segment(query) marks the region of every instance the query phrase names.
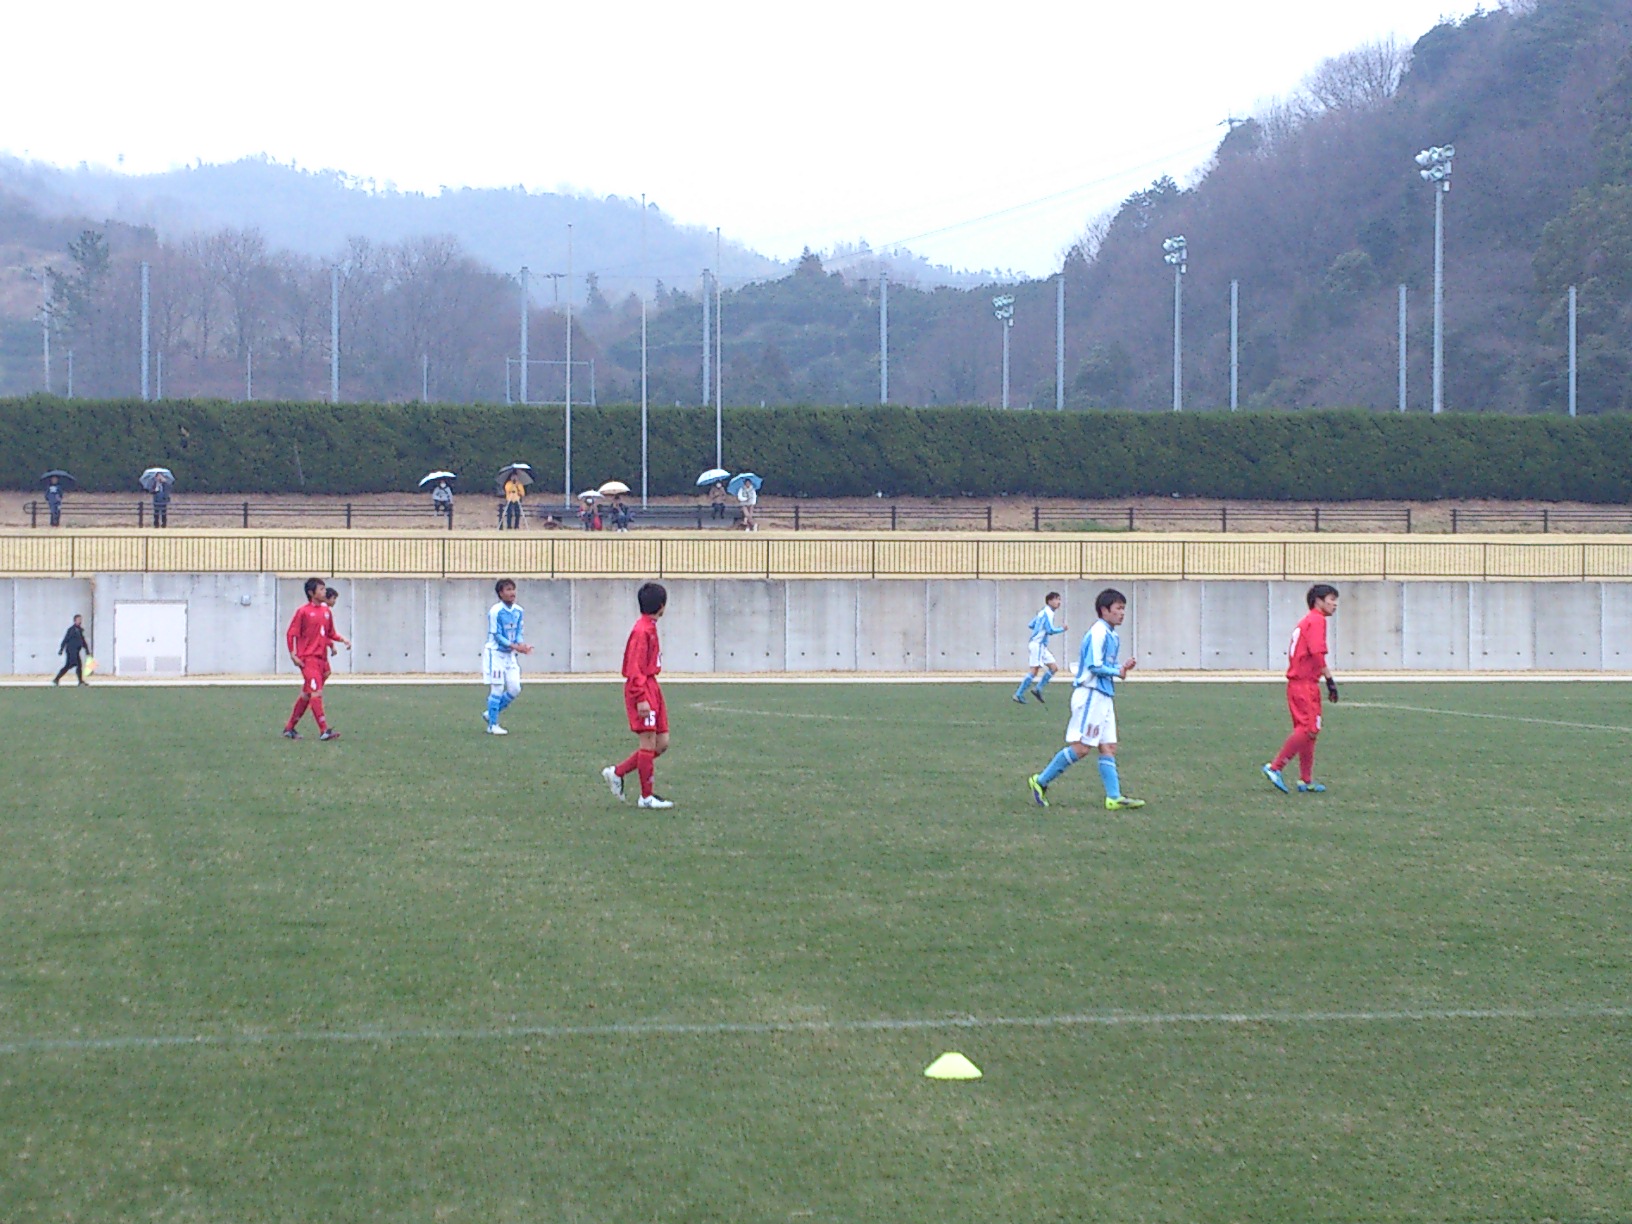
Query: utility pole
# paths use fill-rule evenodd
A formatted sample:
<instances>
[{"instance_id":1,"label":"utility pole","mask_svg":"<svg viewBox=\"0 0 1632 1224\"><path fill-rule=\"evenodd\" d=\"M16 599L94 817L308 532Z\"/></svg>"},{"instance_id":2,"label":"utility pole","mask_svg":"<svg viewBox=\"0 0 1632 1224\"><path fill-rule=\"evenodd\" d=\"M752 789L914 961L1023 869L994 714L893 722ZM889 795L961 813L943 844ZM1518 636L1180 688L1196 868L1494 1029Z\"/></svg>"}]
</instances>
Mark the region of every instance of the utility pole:
<instances>
[{"instance_id":1,"label":"utility pole","mask_svg":"<svg viewBox=\"0 0 1632 1224\"><path fill-rule=\"evenodd\" d=\"M723 397L723 304L722 265L720 227L716 227L715 320L715 369L714 373L715 391L716 441L716 468L723 465L722 401Z\"/></svg>"},{"instance_id":2,"label":"utility pole","mask_svg":"<svg viewBox=\"0 0 1632 1224\"><path fill-rule=\"evenodd\" d=\"M1174 268L1174 311L1173 394L1172 410L1176 412L1182 410L1182 279L1187 267L1187 240L1181 235L1163 241L1164 261Z\"/></svg>"},{"instance_id":3,"label":"utility pole","mask_svg":"<svg viewBox=\"0 0 1632 1224\"><path fill-rule=\"evenodd\" d=\"M888 274L881 262L881 271L879 284L880 292L880 312L879 316L880 338L880 405L887 404L889 399L888 369Z\"/></svg>"},{"instance_id":4,"label":"utility pole","mask_svg":"<svg viewBox=\"0 0 1632 1224\"><path fill-rule=\"evenodd\" d=\"M649 460L648 447L648 364L647 341L647 287L645 283L648 261L646 227L646 198L643 192L642 198L641 231L641 451L641 504L644 509L647 505Z\"/></svg>"},{"instance_id":5,"label":"utility pole","mask_svg":"<svg viewBox=\"0 0 1632 1224\"><path fill-rule=\"evenodd\" d=\"M1238 280L1232 279L1230 287L1230 409L1233 413L1238 408Z\"/></svg>"},{"instance_id":6,"label":"utility pole","mask_svg":"<svg viewBox=\"0 0 1632 1224\"><path fill-rule=\"evenodd\" d=\"M529 269L524 265L520 271L520 286L521 312L520 325L520 368L519 379L520 401L524 407L528 402L529 326Z\"/></svg>"},{"instance_id":7,"label":"utility pole","mask_svg":"<svg viewBox=\"0 0 1632 1224\"><path fill-rule=\"evenodd\" d=\"M1398 287L1398 411L1403 414L1407 411L1407 286L1401 283Z\"/></svg>"},{"instance_id":8,"label":"utility pole","mask_svg":"<svg viewBox=\"0 0 1632 1224\"><path fill-rule=\"evenodd\" d=\"M140 268L141 307L141 348L140 365L141 399L145 402L150 400L149 373L150 324L150 264L146 261L141 261Z\"/></svg>"},{"instance_id":9,"label":"utility pole","mask_svg":"<svg viewBox=\"0 0 1632 1224\"><path fill-rule=\"evenodd\" d=\"M1449 192L1455 150L1453 145L1431 147L1421 152L1415 158L1421 177L1431 185L1435 194L1433 388L1432 412L1437 415L1443 410L1443 211L1444 197Z\"/></svg>"},{"instance_id":10,"label":"utility pole","mask_svg":"<svg viewBox=\"0 0 1632 1224\"><path fill-rule=\"evenodd\" d=\"M702 402L706 409L711 396L711 329L710 318L712 294L712 278L709 268L704 268L702 275Z\"/></svg>"},{"instance_id":11,"label":"utility pole","mask_svg":"<svg viewBox=\"0 0 1632 1224\"><path fill-rule=\"evenodd\" d=\"M339 399L339 382L340 360L339 340L340 328L339 299L339 288L340 272L337 265L331 269L331 337L330 390L331 404L337 404Z\"/></svg>"},{"instance_id":12,"label":"utility pole","mask_svg":"<svg viewBox=\"0 0 1632 1224\"><path fill-rule=\"evenodd\" d=\"M1003 338L1001 400L1001 408L1009 409L1010 365L1010 331L1013 325L1015 300L1013 295L996 295L992 300L995 318L1000 322Z\"/></svg>"},{"instance_id":13,"label":"utility pole","mask_svg":"<svg viewBox=\"0 0 1632 1224\"><path fill-rule=\"evenodd\" d=\"M1569 417L1574 418L1577 414L1577 287L1571 284L1568 295L1568 330L1569 352L1568 377L1568 405Z\"/></svg>"},{"instance_id":14,"label":"utility pole","mask_svg":"<svg viewBox=\"0 0 1632 1224\"><path fill-rule=\"evenodd\" d=\"M1063 265L1057 283L1056 306L1056 384L1055 406L1056 411L1063 411L1064 403L1065 357L1065 273Z\"/></svg>"},{"instance_id":15,"label":"utility pole","mask_svg":"<svg viewBox=\"0 0 1632 1224\"><path fill-rule=\"evenodd\" d=\"M573 505L572 452L572 339L573 325L572 310L573 292L572 269L572 226L570 222L567 226L567 266L566 277L568 285L566 316L566 363L564 429L564 456L565 508Z\"/></svg>"}]
</instances>

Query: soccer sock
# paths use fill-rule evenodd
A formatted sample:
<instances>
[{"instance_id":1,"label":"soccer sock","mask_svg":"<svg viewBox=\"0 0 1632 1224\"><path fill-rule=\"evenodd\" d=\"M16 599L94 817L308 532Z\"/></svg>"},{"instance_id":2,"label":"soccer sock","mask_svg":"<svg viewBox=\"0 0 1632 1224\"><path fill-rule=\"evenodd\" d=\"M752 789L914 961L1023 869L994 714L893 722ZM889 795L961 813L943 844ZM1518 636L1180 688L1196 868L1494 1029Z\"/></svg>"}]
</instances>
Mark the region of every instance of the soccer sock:
<instances>
[{"instance_id":1,"label":"soccer sock","mask_svg":"<svg viewBox=\"0 0 1632 1224\"><path fill-rule=\"evenodd\" d=\"M308 696L304 693L294 704L292 713L286 725L286 730L294 730L297 724L304 715L310 703Z\"/></svg>"},{"instance_id":2,"label":"soccer sock","mask_svg":"<svg viewBox=\"0 0 1632 1224\"><path fill-rule=\"evenodd\" d=\"M636 752L636 766L639 776L642 798L651 797L653 793L653 783L655 756L653 751L641 749Z\"/></svg>"},{"instance_id":3,"label":"soccer sock","mask_svg":"<svg viewBox=\"0 0 1632 1224\"><path fill-rule=\"evenodd\" d=\"M486 720L489 725L496 724L499 713L503 707L501 695L490 694L486 705Z\"/></svg>"},{"instance_id":4,"label":"soccer sock","mask_svg":"<svg viewBox=\"0 0 1632 1224\"><path fill-rule=\"evenodd\" d=\"M1298 754L1300 765L1300 777L1304 784L1310 784L1313 780L1313 766L1316 741L1314 737L1306 736L1305 741Z\"/></svg>"},{"instance_id":5,"label":"soccer sock","mask_svg":"<svg viewBox=\"0 0 1632 1224\"><path fill-rule=\"evenodd\" d=\"M501 714L514 701L515 695L507 691L499 699L498 710Z\"/></svg>"},{"instance_id":6,"label":"soccer sock","mask_svg":"<svg viewBox=\"0 0 1632 1224\"><path fill-rule=\"evenodd\" d=\"M1101 755L1098 762L1098 768L1107 797L1114 800L1121 797L1117 765L1114 757Z\"/></svg>"},{"instance_id":7,"label":"soccer sock","mask_svg":"<svg viewBox=\"0 0 1632 1224\"><path fill-rule=\"evenodd\" d=\"M328 730L321 694L310 696L310 708L319 728L320 732Z\"/></svg>"},{"instance_id":8,"label":"soccer sock","mask_svg":"<svg viewBox=\"0 0 1632 1224\"><path fill-rule=\"evenodd\" d=\"M1299 754L1306 737L1305 733L1301 730L1294 730L1289 736L1271 763L1271 768L1278 771L1293 757Z\"/></svg>"},{"instance_id":9,"label":"soccer sock","mask_svg":"<svg viewBox=\"0 0 1632 1224\"><path fill-rule=\"evenodd\" d=\"M1035 683L1035 690L1040 694L1042 690L1050 681L1054 673L1045 668Z\"/></svg>"},{"instance_id":10,"label":"soccer sock","mask_svg":"<svg viewBox=\"0 0 1632 1224\"><path fill-rule=\"evenodd\" d=\"M614 767L615 774L621 778L638 769L639 765L639 752L638 750Z\"/></svg>"},{"instance_id":11,"label":"soccer sock","mask_svg":"<svg viewBox=\"0 0 1632 1224\"><path fill-rule=\"evenodd\" d=\"M1075 763L1076 757L1069 748L1062 748L1039 775L1039 783L1045 787L1049 785Z\"/></svg>"},{"instance_id":12,"label":"soccer sock","mask_svg":"<svg viewBox=\"0 0 1632 1224\"><path fill-rule=\"evenodd\" d=\"M1021 682L1014 695L1015 699L1022 699L1025 695L1032 681L1032 675L1028 672L1023 674Z\"/></svg>"}]
</instances>

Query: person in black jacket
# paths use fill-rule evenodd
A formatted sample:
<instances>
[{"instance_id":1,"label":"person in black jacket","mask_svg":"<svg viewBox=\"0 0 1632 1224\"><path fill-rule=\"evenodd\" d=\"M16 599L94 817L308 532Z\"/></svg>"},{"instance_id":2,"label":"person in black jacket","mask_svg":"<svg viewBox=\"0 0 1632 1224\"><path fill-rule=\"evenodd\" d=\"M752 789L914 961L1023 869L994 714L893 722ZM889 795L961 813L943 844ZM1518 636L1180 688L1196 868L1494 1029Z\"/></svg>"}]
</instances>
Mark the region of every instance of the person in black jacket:
<instances>
[{"instance_id":1,"label":"person in black jacket","mask_svg":"<svg viewBox=\"0 0 1632 1224\"><path fill-rule=\"evenodd\" d=\"M57 652L65 656L65 665L57 674L52 683L56 685L66 673L72 670L76 673L79 685L85 685L82 656L89 653L89 647L83 628L83 617L75 614L72 624L66 632Z\"/></svg>"}]
</instances>

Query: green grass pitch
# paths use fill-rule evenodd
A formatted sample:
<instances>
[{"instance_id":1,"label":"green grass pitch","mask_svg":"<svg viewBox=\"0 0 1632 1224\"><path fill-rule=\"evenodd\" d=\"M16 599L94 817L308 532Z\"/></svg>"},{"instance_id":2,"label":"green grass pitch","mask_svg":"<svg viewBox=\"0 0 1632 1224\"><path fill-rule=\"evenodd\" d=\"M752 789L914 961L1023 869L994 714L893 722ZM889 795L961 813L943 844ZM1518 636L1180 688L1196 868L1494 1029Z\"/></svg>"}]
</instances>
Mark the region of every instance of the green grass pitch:
<instances>
[{"instance_id":1,"label":"green grass pitch","mask_svg":"<svg viewBox=\"0 0 1632 1224\"><path fill-rule=\"evenodd\" d=\"M507 740L480 734L481 687L333 687L334 745L278 738L294 688L9 689L0 700L0 1221L35 1221L1148 1221L1623 1220L1632 1216L1632 688L1611 684L1347 684L1320 746L1325 796L1279 796L1257 773L1288 729L1278 686L1129 683L1118 702L1124 785L1147 809L1109 815L1091 762L1060 779L1042 811L1023 785L1059 746L1069 691L1054 685L1048 707L1013 705L1009 685L669 685L675 748L657 767L668 814L617 804L597 774L632 746L614 685L531 685L507 717ZM924 1066L954 1049L984 1069L980 1082L926 1081Z\"/></svg>"}]
</instances>

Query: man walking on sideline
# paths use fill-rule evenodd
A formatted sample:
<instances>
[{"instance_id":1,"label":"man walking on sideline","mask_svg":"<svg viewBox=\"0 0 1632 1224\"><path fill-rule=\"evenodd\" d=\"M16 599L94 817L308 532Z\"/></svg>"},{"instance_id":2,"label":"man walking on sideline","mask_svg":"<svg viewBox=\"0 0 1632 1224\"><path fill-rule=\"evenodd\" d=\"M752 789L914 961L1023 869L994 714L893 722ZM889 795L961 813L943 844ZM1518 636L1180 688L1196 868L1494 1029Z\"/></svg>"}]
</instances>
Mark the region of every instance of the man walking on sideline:
<instances>
[{"instance_id":1,"label":"man walking on sideline","mask_svg":"<svg viewBox=\"0 0 1632 1224\"><path fill-rule=\"evenodd\" d=\"M304 588L308 602L294 612L286 634L286 640L291 659L302 676L302 692L282 733L288 739L301 739L297 725L309 707L320 730L319 740L327 741L339 739L339 733L328 726L322 698L323 687L330 673L329 656L332 642L349 647L351 643L335 630L332 615L325 601L325 585L322 579L314 577L306 581Z\"/></svg>"},{"instance_id":2,"label":"man walking on sideline","mask_svg":"<svg viewBox=\"0 0 1632 1224\"><path fill-rule=\"evenodd\" d=\"M69 670L73 670L76 674L78 684L83 686L87 683L84 676L82 656L89 653L89 647L83 629L83 615L75 615L59 647L58 653L65 655L65 664L52 681L55 686Z\"/></svg>"},{"instance_id":3,"label":"man walking on sideline","mask_svg":"<svg viewBox=\"0 0 1632 1224\"><path fill-rule=\"evenodd\" d=\"M1313 778L1314 745L1322 727L1321 681L1334 705L1339 699L1338 689L1327 661L1327 619L1335 614L1339 596L1336 587L1317 583L1305 594L1309 612L1300 620L1290 640L1287 678L1287 702L1294 729L1272 761L1262 767L1263 774L1278 791L1290 793L1281 770L1294 755L1299 758L1300 778L1296 789L1301 793L1321 793L1327 789Z\"/></svg>"},{"instance_id":4,"label":"man walking on sideline","mask_svg":"<svg viewBox=\"0 0 1632 1224\"><path fill-rule=\"evenodd\" d=\"M641 793L637 806L650 809L670 809L674 803L655 794L653 787L655 759L667 751L669 736L665 702L658 680L661 669L661 654L656 623L665 610L667 595L663 585L648 582L636 593L641 614L628 637L622 671L625 678L625 700L630 729L637 735L637 750L621 763L605 767L601 774L616 797L625 799L625 777L632 772L637 772Z\"/></svg>"}]
</instances>

